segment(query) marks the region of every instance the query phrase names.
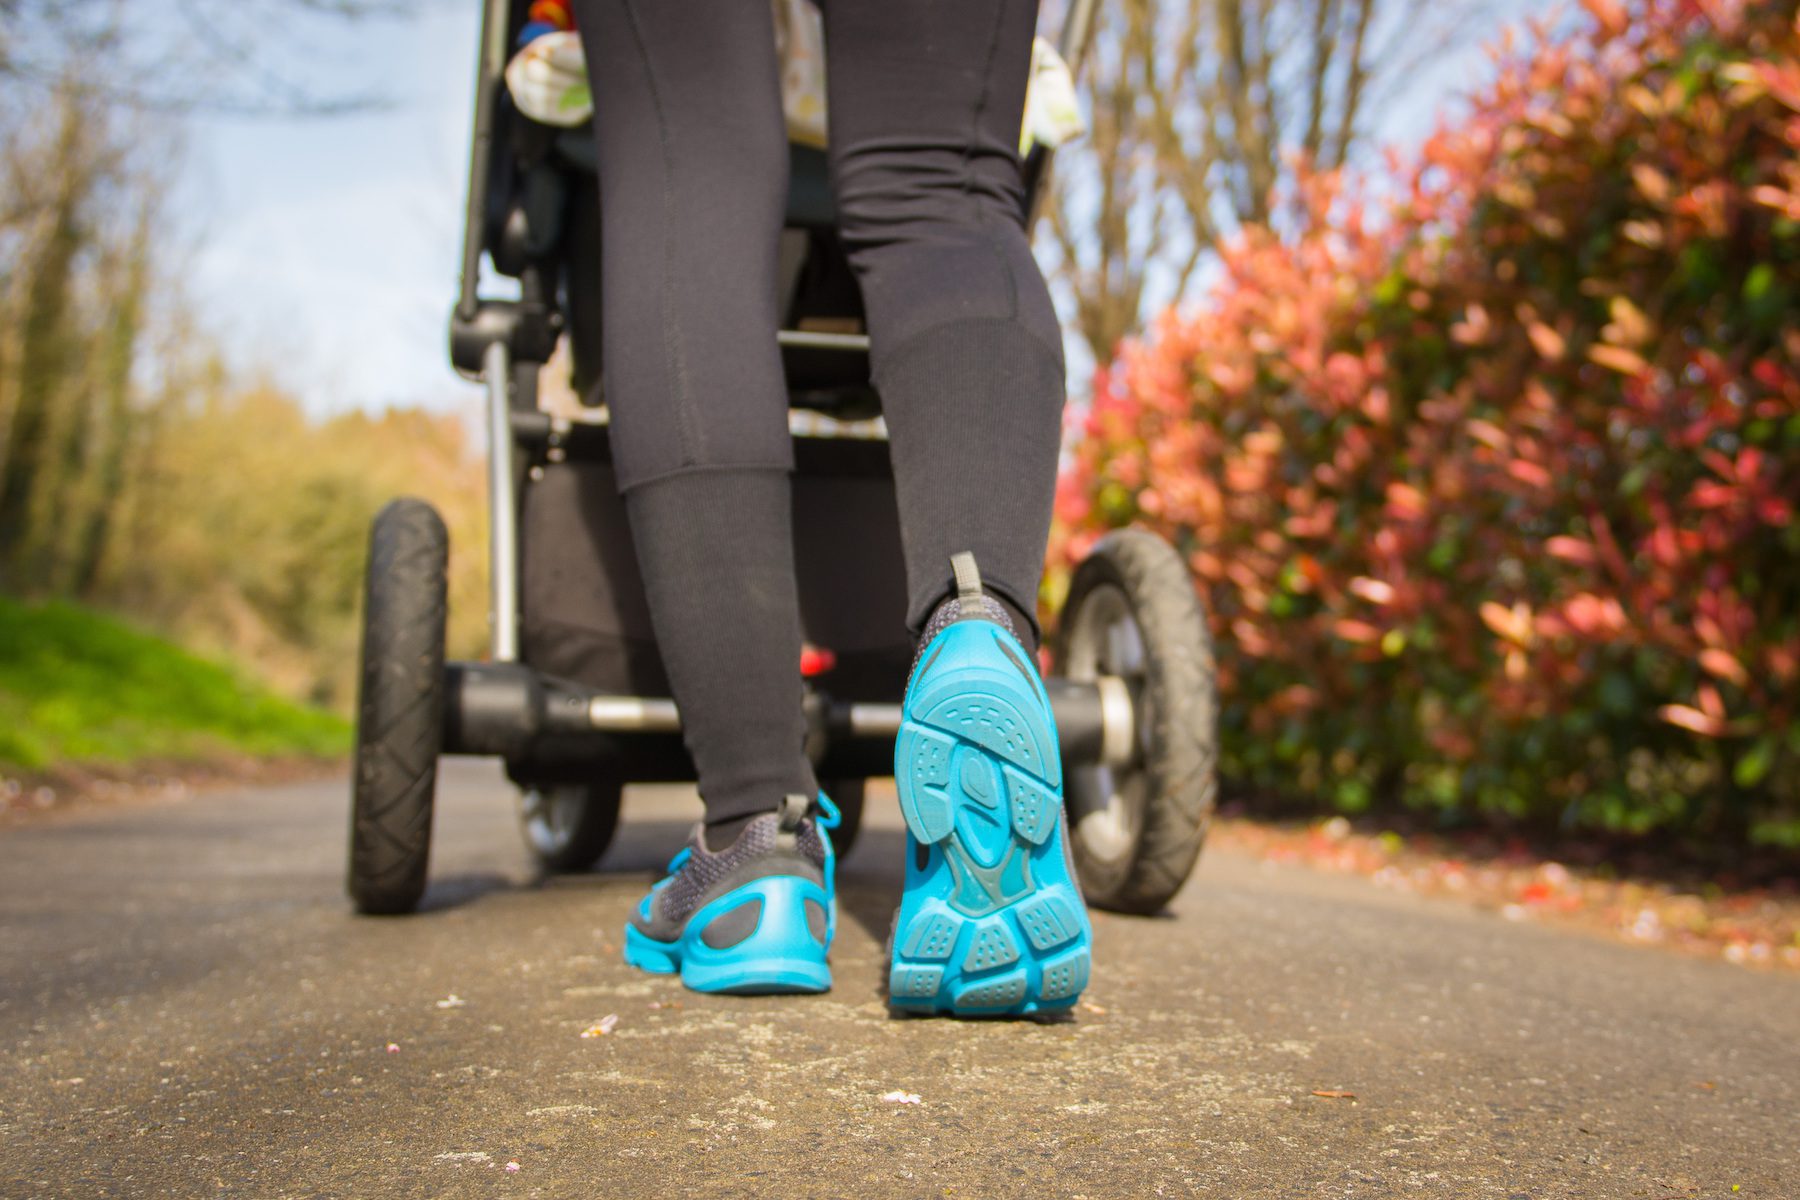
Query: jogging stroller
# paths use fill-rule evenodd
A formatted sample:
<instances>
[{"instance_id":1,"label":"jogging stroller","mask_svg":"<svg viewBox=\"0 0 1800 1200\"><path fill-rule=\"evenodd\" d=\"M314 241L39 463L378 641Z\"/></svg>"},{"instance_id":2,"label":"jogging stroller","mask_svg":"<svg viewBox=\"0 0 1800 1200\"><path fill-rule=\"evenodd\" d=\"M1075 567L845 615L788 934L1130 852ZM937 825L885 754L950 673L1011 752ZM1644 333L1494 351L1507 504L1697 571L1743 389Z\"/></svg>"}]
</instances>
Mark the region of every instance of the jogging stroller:
<instances>
[{"instance_id":1,"label":"jogging stroller","mask_svg":"<svg viewBox=\"0 0 1800 1200\"><path fill-rule=\"evenodd\" d=\"M447 529L433 508L418 499L395 499L373 521L366 585L349 860L349 891L360 913L411 912L425 891L438 757L444 754L498 756L520 791L525 840L548 873L587 870L612 840L626 783L694 780L655 643L622 501L614 486L601 381L599 207L590 129L557 129L525 119L508 98L502 71L525 16L526 0L486 0L479 64L461 285L449 332L453 365L486 384L492 643L486 662L445 661ZM795 144L781 259L785 321L779 334L795 433L794 530L804 633L808 751L843 820L835 838L843 855L857 838L867 778L890 775L911 648L904 629L904 580L898 517L878 397L871 385L859 294L836 232L824 152ZM1216 706L1211 644L1184 563L1171 546L1142 530L1109 534L1077 568L1051 642L1055 665L1047 681L1059 733L1074 857L1089 902L1125 911L1156 912L1179 890L1196 861L1215 800ZM565 338L578 405L553 412L540 407L540 374ZM1078 64L1092 23L1094 0L1072 0L1060 39L1063 58ZM1040 145L1025 159L1028 216L1043 193L1051 153ZM481 295L483 257L496 275L517 280L516 298Z\"/></svg>"}]
</instances>

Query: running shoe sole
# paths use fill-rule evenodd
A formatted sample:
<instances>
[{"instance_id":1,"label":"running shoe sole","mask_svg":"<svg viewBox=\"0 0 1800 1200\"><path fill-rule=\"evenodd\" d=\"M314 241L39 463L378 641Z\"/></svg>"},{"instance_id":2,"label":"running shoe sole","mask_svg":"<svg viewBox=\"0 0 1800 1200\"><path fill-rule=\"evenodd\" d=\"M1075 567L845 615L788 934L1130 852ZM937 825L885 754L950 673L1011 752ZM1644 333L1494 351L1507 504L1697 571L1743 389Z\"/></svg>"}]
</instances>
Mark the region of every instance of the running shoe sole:
<instances>
[{"instance_id":1,"label":"running shoe sole","mask_svg":"<svg viewBox=\"0 0 1800 1200\"><path fill-rule=\"evenodd\" d=\"M624 959L630 965L654 974L679 974L684 985L694 991L751 994L829 991L832 980L827 960L831 898L826 891L810 881L793 876L769 876L735 889L699 908L688 921L682 936L670 943L654 939L628 923L625 930Z\"/></svg>"},{"instance_id":2,"label":"running shoe sole","mask_svg":"<svg viewBox=\"0 0 1800 1200\"><path fill-rule=\"evenodd\" d=\"M679 974L684 985L694 991L743 994L816 993L831 990L828 956L837 923L835 876L836 854L831 836L843 819L837 807L822 791L817 797L816 829L823 844L822 885L797 875L775 873L745 882L699 907L684 923L680 935L670 942L653 938L628 920L624 935L624 958L627 964L654 974ZM637 913L647 920L657 896L685 866L692 848L681 851L670 863L667 874L640 902Z\"/></svg>"},{"instance_id":3,"label":"running shoe sole","mask_svg":"<svg viewBox=\"0 0 1800 1200\"><path fill-rule=\"evenodd\" d=\"M995 622L962 619L936 636L905 696L895 772L902 812L910 833L905 892L890 950L889 1004L902 1011L1003 1016L1070 1009L1089 980L1092 932L1067 852L1058 741L1048 697L1021 644Z\"/></svg>"}]
</instances>

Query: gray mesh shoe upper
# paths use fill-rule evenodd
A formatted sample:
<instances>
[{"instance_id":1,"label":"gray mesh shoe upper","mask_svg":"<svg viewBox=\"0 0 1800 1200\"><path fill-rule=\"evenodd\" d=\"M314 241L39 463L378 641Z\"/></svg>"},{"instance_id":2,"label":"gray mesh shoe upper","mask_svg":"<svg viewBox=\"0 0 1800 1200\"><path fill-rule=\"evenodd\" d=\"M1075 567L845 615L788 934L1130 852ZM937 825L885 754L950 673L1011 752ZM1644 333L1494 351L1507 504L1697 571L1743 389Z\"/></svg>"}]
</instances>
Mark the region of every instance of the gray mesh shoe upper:
<instances>
[{"instance_id":1,"label":"gray mesh shoe upper","mask_svg":"<svg viewBox=\"0 0 1800 1200\"><path fill-rule=\"evenodd\" d=\"M679 937L689 916L710 901L753 880L774 875L793 875L825 886L826 845L814 816L803 814L802 805L790 804L781 812L762 815L749 822L730 847L716 852L706 848L703 825L697 824L689 835L686 858L665 883L658 885L629 919L644 934L665 942Z\"/></svg>"},{"instance_id":2,"label":"gray mesh shoe upper","mask_svg":"<svg viewBox=\"0 0 1800 1200\"><path fill-rule=\"evenodd\" d=\"M953 597L937 605L923 631L908 678L908 687L916 674L927 649L939 633L964 617L963 600L959 597ZM1016 637L1017 630L1005 607L992 596L982 595L981 600L982 615L997 624Z\"/></svg>"}]
</instances>

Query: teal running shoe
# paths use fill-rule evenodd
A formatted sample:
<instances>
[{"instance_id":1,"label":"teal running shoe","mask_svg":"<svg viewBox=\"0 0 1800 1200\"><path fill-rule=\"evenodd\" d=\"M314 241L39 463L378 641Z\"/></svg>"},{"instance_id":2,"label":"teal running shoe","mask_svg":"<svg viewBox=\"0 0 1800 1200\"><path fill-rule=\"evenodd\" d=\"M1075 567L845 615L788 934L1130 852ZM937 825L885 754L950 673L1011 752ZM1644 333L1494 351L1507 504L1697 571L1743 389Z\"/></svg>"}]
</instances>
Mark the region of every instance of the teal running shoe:
<instances>
[{"instance_id":1,"label":"teal running shoe","mask_svg":"<svg viewBox=\"0 0 1800 1200\"><path fill-rule=\"evenodd\" d=\"M1092 931L1067 848L1059 747L1051 706L1042 682L999 603L983 595L973 556L959 553L953 560L960 595L933 615L905 694L894 772L909 837L904 893L890 944L889 1004L898 1010L966 1015L1014 1015L1070 1009L1089 980Z\"/></svg>"},{"instance_id":2,"label":"teal running shoe","mask_svg":"<svg viewBox=\"0 0 1800 1200\"><path fill-rule=\"evenodd\" d=\"M835 856L829 833L840 820L836 807L821 793L815 815L802 794L785 797L780 811L752 819L729 848L715 853L705 845L703 826L696 826L686 847L669 862L668 876L656 884L628 919L624 947L625 962L654 974L679 974L685 986L695 991L751 994L828 991L832 983L827 958L836 923Z\"/></svg>"}]
</instances>

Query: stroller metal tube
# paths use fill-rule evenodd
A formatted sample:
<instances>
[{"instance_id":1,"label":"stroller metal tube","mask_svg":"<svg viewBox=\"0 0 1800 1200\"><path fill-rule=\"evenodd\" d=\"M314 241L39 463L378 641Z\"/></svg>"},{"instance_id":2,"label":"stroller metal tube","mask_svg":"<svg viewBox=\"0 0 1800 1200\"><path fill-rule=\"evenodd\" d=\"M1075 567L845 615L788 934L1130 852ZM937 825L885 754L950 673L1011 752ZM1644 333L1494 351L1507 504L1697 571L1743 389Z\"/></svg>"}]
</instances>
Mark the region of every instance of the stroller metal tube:
<instances>
[{"instance_id":1,"label":"stroller metal tube","mask_svg":"<svg viewBox=\"0 0 1800 1200\"><path fill-rule=\"evenodd\" d=\"M514 475L514 448L510 417L512 377L511 355L504 339L496 339L488 346L483 359L483 374L488 390L488 473L490 520L490 564L492 657L495 662L512 662L518 658L518 572L516 513L517 498Z\"/></svg>"},{"instance_id":2,"label":"stroller metal tube","mask_svg":"<svg viewBox=\"0 0 1800 1200\"><path fill-rule=\"evenodd\" d=\"M1090 46L1099 0L1070 0L1057 41L1057 51L1068 66L1073 77L1078 81ZM1049 178L1056 152L1048 147L1036 147L1023 165L1026 188L1026 226L1028 230L1034 226L1049 192Z\"/></svg>"},{"instance_id":3,"label":"stroller metal tube","mask_svg":"<svg viewBox=\"0 0 1800 1200\"><path fill-rule=\"evenodd\" d=\"M463 320L472 320L476 313L479 272L487 213L489 173L493 150L495 113L507 57L509 0L489 0L485 7L477 70L472 150L465 220L464 240L457 312Z\"/></svg>"},{"instance_id":4,"label":"stroller metal tube","mask_svg":"<svg viewBox=\"0 0 1800 1200\"><path fill-rule=\"evenodd\" d=\"M481 251L488 210L488 169L493 159L493 112L499 107L500 79L506 72L506 45L508 0L488 0L481 21L481 51L475 65L475 143L468 167L468 209L464 210L463 241L463 280L457 294L457 315L467 321L475 318L475 286L481 277Z\"/></svg>"},{"instance_id":5,"label":"stroller metal tube","mask_svg":"<svg viewBox=\"0 0 1800 1200\"><path fill-rule=\"evenodd\" d=\"M902 723L902 708L900 704L856 703L849 706L849 731L856 736L897 736Z\"/></svg>"},{"instance_id":6,"label":"stroller metal tube","mask_svg":"<svg viewBox=\"0 0 1800 1200\"><path fill-rule=\"evenodd\" d=\"M593 728L613 732L674 732L680 729L679 715L673 700L620 696L595 696L588 703L588 718Z\"/></svg>"},{"instance_id":7,"label":"stroller metal tube","mask_svg":"<svg viewBox=\"0 0 1800 1200\"><path fill-rule=\"evenodd\" d=\"M672 700L622 696L595 696L588 703L588 717L593 728L610 732L676 732L681 728L677 708ZM848 706L849 731L855 736L895 736L901 724L901 707L896 704L859 703Z\"/></svg>"},{"instance_id":8,"label":"stroller metal tube","mask_svg":"<svg viewBox=\"0 0 1800 1200\"><path fill-rule=\"evenodd\" d=\"M1119 765L1131 762L1135 754L1138 732L1136 726L1133 698L1124 680L1114 676L1101 676L1094 681L1101 708L1101 763L1108 765Z\"/></svg>"},{"instance_id":9,"label":"stroller metal tube","mask_svg":"<svg viewBox=\"0 0 1800 1200\"><path fill-rule=\"evenodd\" d=\"M1089 47L1098 0L1071 0L1068 13L1058 36L1058 53L1070 67L1072 74L1078 77Z\"/></svg>"},{"instance_id":10,"label":"stroller metal tube","mask_svg":"<svg viewBox=\"0 0 1800 1200\"><path fill-rule=\"evenodd\" d=\"M868 351L870 347L869 337L864 334L842 334L795 330L779 330L777 336L778 345L786 347L862 352Z\"/></svg>"},{"instance_id":11,"label":"stroller metal tube","mask_svg":"<svg viewBox=\"0 0 1800 1200\"><path fill-rule=\"evenodd\" d=\"M1088 686L1071 686L1059 679L1050 690L1062 729L1065 753L1087 762L1122 765L1134 759L1136 736L1133 701L1123 680L1105 676ZM595 695L586 700L586 722L593 730L609 733L675 733L681 730L679 714L672 699L611 695ZM830 722L833 738L890 739L898 736L903 722L901 704L860 702L835 707Z\"/></svg>"}]
</instances>

